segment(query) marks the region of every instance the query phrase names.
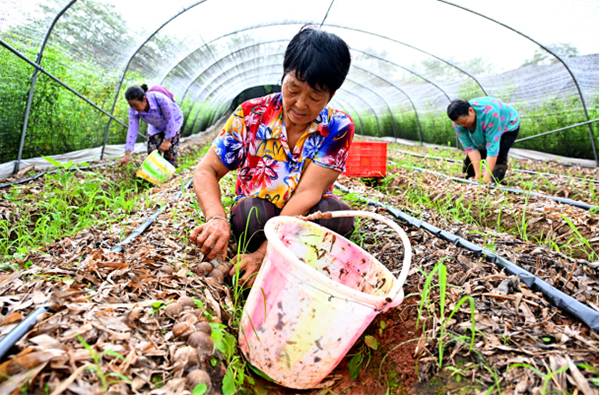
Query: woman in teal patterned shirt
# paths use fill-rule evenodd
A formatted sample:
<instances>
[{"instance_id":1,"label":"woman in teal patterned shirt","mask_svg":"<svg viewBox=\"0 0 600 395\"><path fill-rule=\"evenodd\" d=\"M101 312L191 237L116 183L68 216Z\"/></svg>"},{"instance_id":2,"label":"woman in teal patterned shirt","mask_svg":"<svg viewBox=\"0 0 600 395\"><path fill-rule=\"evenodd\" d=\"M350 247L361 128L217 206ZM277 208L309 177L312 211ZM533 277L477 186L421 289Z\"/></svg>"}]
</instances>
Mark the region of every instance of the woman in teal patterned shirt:
<instances>
[{"instance_id":1,"label":"woman in teal patterned shirt","mask_svg":"<svg viewBox=\"0 0 600 395\"><path fill-rule=\"evenodd\" d=\"M508 161L508 152L518 135L520 127L519 115L515 109L497 98L491 97L480 97L468 101L461 99L453 100L447 108L447 114L452 121L457 135L467 155L464 164L463 171L467 173L467 178L473 177L479 181L487 183L492 182L492 175L497 183L503 180L506 174ZM482 159L486 159L487 165L480 166Z\"/></svg>"}]
</instances>

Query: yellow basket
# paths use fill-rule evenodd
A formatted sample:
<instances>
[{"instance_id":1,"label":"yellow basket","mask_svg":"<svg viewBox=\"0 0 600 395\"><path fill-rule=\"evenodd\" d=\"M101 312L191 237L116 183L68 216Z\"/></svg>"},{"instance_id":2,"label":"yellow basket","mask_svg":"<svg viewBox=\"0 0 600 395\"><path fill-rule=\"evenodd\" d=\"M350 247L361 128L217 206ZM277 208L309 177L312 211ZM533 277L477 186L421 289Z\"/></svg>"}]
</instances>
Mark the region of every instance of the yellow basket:
<instances>
[{"instance_id":1,"label":"yellow basket","mask_svg":"<svg viewBox=\"0 0 600 395\"><path fill-rule=\"evenodd\" d=\"M174 166L161 156L158 150L154 150L145 160L136 174L137 176L147 180L156 185L159 185L169 180L176 170Z\"/></svg>"}]
</instances>

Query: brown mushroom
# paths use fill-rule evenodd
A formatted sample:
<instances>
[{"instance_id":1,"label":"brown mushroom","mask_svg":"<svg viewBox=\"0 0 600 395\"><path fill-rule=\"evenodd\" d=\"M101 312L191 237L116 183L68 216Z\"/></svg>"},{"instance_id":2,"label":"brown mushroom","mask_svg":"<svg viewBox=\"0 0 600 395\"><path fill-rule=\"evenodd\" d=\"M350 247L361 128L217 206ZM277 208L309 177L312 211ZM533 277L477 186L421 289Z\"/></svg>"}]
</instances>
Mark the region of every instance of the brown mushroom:
<instances>
[{"instance_id":1,"label":"brown mushroom","mask_svg":"<svg viewBox=\"0 0 600 395\"><path fill-rule=\"evenodd\" d=\"M211 387L211 381L210 377L206 371L199 369L191 371L188 375L186 379L186 386L188 390L192 391L197 386L204 383L207 387L206 392L210 391Z\"/></svg>"},{"instance_id":2,"label":"brown mushroom","mask_svg":"<svg viewBox=\"0 0 600 395\"><path fill-rule=\"evenodd\" d=\"M214 344L210 337L207 333L198 331L193 333L187 340L187 344L191 347L197 348L203 354L209 355L213 353L214 349Z\"/></svg>"},{"instance_id":3,"label":"brown mushroom","mask_svg":"<svg viewBox=\"0 0 600 395\"><path fill-rule=\"evenodd\" d=\"M196 331L203 332L209 335L210 336L212 332L212 329L210 325L207 321L200 321L194 325Z\"/></svg>"},{"instance_id":4,"label":"brown mushroom","mask_svg":"<svg viewBox=\"0 0 600 395\"><path fill-rule=\"evenodd\" d=\"M183 310L182 306L178 303L173 303L168 305L167 305L164 311L167 315L171 317L175 317L179 315L182 311Z\"/></svg>"},{"instance_id":5,"label":"brown mushroom","mask_svg":"<svg viewBox=\"0 0 600 395\"><path fill-rule=\"evenodd\" d=\"M194 350L190 347L184 347L176 350L173 357L172 361L172 365L177 365L179 369L187 366L190 354L190 350Z\"/></svg>"},{"instance_id":6,"label":"brown mushroom","mask_svg":"<svg viewBox=\"0 0 600 395\"><path fill-rule=\"evenodd\" d=\"M188 307L195 308L197 307L195 301L194 303L193 299L187 296L181 296L178 301L179 304L183 307Z\"/></svg>"},{"instance_id":7,"label":"brown mushroom","mask_svg":"<svg viewBox=\"0 0 600 395\"><path fill-rule=\"evenodd\" d=\"M208 276L208 277L216 279L219 283L223 283L225 278L225 273L217 269L214 269Z\"/></svg>"},{"instance_id":8,"label":"brown mushroom","mask_svg":"<svg viewBox=\"0 0 600 395\"><path fill-rule=\"evenodd\" d=\"M192 334L196 331L192 323L185 321L182 322L177 322L173 327L172 331L174 336L185 340Z\"/></svg>"},{"instance_id":9,"label":"brown mushroom","mask_svg":"<svg viewBox=\"0 0 600 395\"><path fill-rule=\"evenodd\" d=\"M192 311L193 312L188 312L183 315L180 319L182 320L180 321L184 321L188 322L193 325L199 320L195 313Z\"/></svg>"},{"instance_id":10,"label":"brown mushroom","mask_svg":"<svg viewBox=\"0 0 600 395\"><path fill-rule=\"evenodd\" d=\"M203 272L207 275L214 269L212 265L208 262L202 262L201 264L200 262L200 267L205 271Z\"/></svg>"}]
</instances>

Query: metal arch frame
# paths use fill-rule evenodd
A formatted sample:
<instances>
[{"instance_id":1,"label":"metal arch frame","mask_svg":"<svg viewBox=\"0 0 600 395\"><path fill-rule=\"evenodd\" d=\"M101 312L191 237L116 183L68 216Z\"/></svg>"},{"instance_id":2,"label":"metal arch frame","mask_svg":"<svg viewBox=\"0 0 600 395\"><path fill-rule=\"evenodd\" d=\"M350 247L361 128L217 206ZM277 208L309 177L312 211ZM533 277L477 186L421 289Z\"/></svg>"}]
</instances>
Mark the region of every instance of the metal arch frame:
<instances>
[{"instance_id":1,"label":"metal arch frame","mask_svg":"<svg viewBox=\"0 0 600 395\"><path fill-rule=\"evenodd\" d=\"M198 78L200 78L201 74L200 74L189 84L188 85L185 90L181 101L183 105L183 101L187 95L189 89ZM193 103L191 108L187 111L187 115L185 116L184 117L184 128L187 121L188 117L192 111L193 107ZM211 81L206 85L209 85L217 79L218 77L211 79ZM268 57L279 55L278 53L276 54L271 54L266 56L265 58ZM249 61L247 60L235 66L236 67L240 65ZM257 59L256 57L249 60L251 60ZM227 70L228 71L233 69L233 68L233 67ZM219 61L223 59L226 59L222 57ZM208 70L207 68L202 74ZM232 53L232 54L237 52L239 51L237 51ZM192 99L193 102L196 99ZM250 47L245 47L248 48Z\"/></svg>"},{"instance_id":2,"label":"metal arch frame","mask_svg":"<svg viewBox=\"0 0 600 395\"><path fill-rule=\"evenodd\" d=\"M232 55L240 52L249 48L256 46L278 42L283 42L288 40L274 40L266 42L263 43L253 44L230 53L228 55L221 58L200 73L189 83L184 92L182 96L181 102L183 103L183 101L187 95L188 92L192 85L205 73L218 63L228 58ZM211 82L212 82L216 79L214 77ZM272 56L275 54L270 54L268 56ZM258 59L256 58L252 58L251 60ZM246 60L240 64L247 62ZM233 68L227 69L232 70ZM237 67L238 65L234 66Z\"/></svg>"},{"instance_id":3,"label":"metal arch frame","mask_svg":"<svg viewBox=\"0 0 600 395\"><path fill-rule=\"evenodd\" d=\"M163 28L172 21L187 11L205 2L207 0L201 0L183 9L179 12L167 20L145 39L145 40L136 50L131 56L128 61L125 67L116 92L111 111L111 115L113 115L120 92L123 83L128 70L131 63L134 58L145 45ZM112 119L110 119L108 123L104 138L103 144L101 152L100 159L102 161L107 141Z\"/></svg>"},{"instance_id":4,"label":"metal arch frame","mask_svg":"<svg viewBox=\"0 0 600 395\"><path fill-rule=\"evenodd\" d=\"M553 51L529 36L505 24L487 16L459 5L443 0L437 0L440 2L460 9L471 13L495 23L516 33L534 43L555 57L566 69L570 75L576 87L581 100L582 105L586 119L586 121L590 121L589 115L585 101L577 79L574 75L569 67L563 59ZM597 165L599 164L599 159L596 150L593 133L591 126L591 124L588 124L588 128L590 136L590 140L592 147L595 160Z\"/></svg>"},{"instance_id":5,"label":"metal arch frame","mask_svg":"<svg viewBox=\"0 0 600 395\"><path fill-rule=\"evenodd\" d=\"M363 131L362 123L362 119L359 113L358 112L351 103L343 98L333 96L335 97L331 99L333 100L331 101L338 102L345 102L354 112L358 118L360 126L361 132ZM345 109L344 104L340 103L342 105L342 109ZM356 133L356 128L355 131Z\"/></svg>"},{"instance_id":6,"label":"metal arch frame","mask_svg":"<svg viewBox=\"0 0 600 395\"><path fill-rule=\"evenodd\" d=\"M391 119L392 123L392 130L394 138L395 140L396 138L396 133L395 128L394 115L386 99L382 97L382 96L371 89L363 85L358 84L358 85L377 96L378 97L383 101L388 109L388 111L390 114ZM378 76L372 73L371 73L364 69L357 66L350 66L358 69L368 73L376 77L377 78ZM345 79L353 83L357 83L347 77Z\"/></svg>"},{"instance_id":7,"label":"metal arch frame","mask_svg":"<svg viewBox=\"0 0 600 395\"><path fill-rule=\"evenodd\" d=\"M216 63L211 65L195 77L186 88L183 95L182 100L183 101L187 95L189 89L201 76L212 68L216 64L226 59L232 55L243 51L249 48L288 40L280 40L267 41L260 43L256 43L239 49L219 59ZM396 63L371 54L365 51L354 49L356 50L352 50L391 64L409 72L424 80L439 89L446 97L450 102L450 98L446 91L433 82L415 72ZM423 145L420 122L415 104L407 93L395 84L376 74L370 72L358 66L353 65L351 66L374 75L397 89L405 95L411 103L416 116L419 135L420 144ZM392 117L392 124L394 137L396 137L393 113L392 112L386 100L382 98L386 105ZM252 58L239 64L242 64L249 61L255 60L257 58ZM275 53L268 56L275 56L279 54ZM173 68L166 74L170 74ZM208 86L214 79L207 84Z\"/></svg>"},{"instance_id":8,"label":"metal arch frame","mask_svg":"<svg viewBox=\"0 0 600 395\"><path fill-rule=\"evenodd\" d=\"M18 154L13 170L13 174L16 174L19 170L25 138L31 107L35 86L37 80L38 68L34 68L27 101L23 125L20 140ZM62 16L77 0L71 0L55 17L48 29L38 52L35 64L41 65L45 48L53 29L58 21Z\"/></svg>"},{"instance_id":9,"label":"metal arch frame","mask_svg":"<svg viewBox=\"0 0 600 395\"><path fill-rule=\"evenodd\" d=\"M413 108L416 117L419 136L421 146L422 145L423 145L421 128L417 110L415 105L413 101L407 93L393 83L384 78L377 75L376 76L376 77L394 87L400 91L407 97ZM360 69L365 71L367 71L357 66L354 66ZM395 134L394 133L394 138L396 138ZM392 115L392 120L393 118L393 113ZM443 90L441 91L445 93ZM446 95L448 98L450 100L448 96Z\"/></svg>"},{"instance_id":10,"label":"metal arch frame","mask_svg":"<svg viewBox=\"0 0 600 395\"><path fill-rule=\"evenodd\" d=\"M377 113L374 109L370 104L369 102L365 100L361 97L349 91L345 91L347 90L344 91L351 95L357 97L363 101L363 102L367 103L371 110L375 116L377 124L377 128L378 136L376 137L379 137L379 132L380 128L379 123L379 116L378 118ZM362 127L362 119L361 121L361 129Z\"/></svg>"},{"instance_id":11,"label":"metal arch frame","mask_svg":"<svg viewBox=\"0 0 600 395\"><path fill-rule=\"evenodd\" d=\"M440 90L448 100L450 102L451 100L448 94L444 89L434 82L418 73L406 67L399 64L372 54L368 52L356 49L350 49L353 51L361 53L365 55L393 65L406 71L420 78ZM232 55L252 47L286 41L282 39L280 40L274 40L257 43L241 48L219 59L215 64L225 59ZM200 76L210 69L214 64L212 64L195 77L186 88L183 95L183 99L186 95L188 90ZM180 63L172 67L161 81L161 85L166 78ZM403 92L407 97L408 95L404 91ZM188 58L191 54L185 57Z\"/></svg>"},{"instance_id":12,"label":"metal arch frame","mask_svg":"<svg viewBox=\"0 0 600 395\"><path fill-rule=\"evenodd\" d=\"M370 35L394 42L430 56L458 70L476 82L484 94L487 95L487 92L478 79L466 71L452 63L428 52L401 41L375 33L353 28L330 24L326 24L325 26L348 30ZM208 45L223 38L244 32L268 27L277 26L294 25L292 24L266 24L264 25L257 25L233 32L225 34L216 38L205 44ZM202 48L200 47L190 53L185 57L174 65L162 79L163 82L171 72L175 68L195 52ZM406 70L420 77L419 75L407 69Z\"/></svg>"},{"instance_id":13,"label":"metal arch frame","mask_svg":"<svg viewBox=\"0 0 600 395\"><path fill-rule=\"evenodd\" d=\"M212 64L210 67L206 69L200 74L189 84L188 85L181 99L182 103L189 90L190 87L194 84L197 79L201 77L204 73L214 66ZM206 84L207 86L214 82L218 77L216 77ZM219 58L219 62L224 59L226 59L229 55L220 59ZM192 108L191 107L187 115L188 117L192 110ZM277 55L279 54L272 54L267 56L272 56ZM231 52L233 53L231 54L236 53L240 51L234 51L236 52ZM250 61L248 60L246 61L239 64L241 64L246 63L244 62ZM252 60L256 59L258 58L253 58L249 60ZM250 45L249 47L243 48L245 49L251 47ZM229 69L227 70L232 70L233 68L233 67ZM191 100L194 101L198 98ZM254 45L258 45L260 44L256 44Z\"/></svg>"},{"instance_id":14,"label":"metal arch frame","mask_svg":"<svg viewBox=\"0 0 600 395\"><path fill-rule=\"evenodd\" d=\"M215 112L216 114L220 113L225 105L225 104L229 105L230 104L226 101L224 100ZM194 128L201 111L199 108L194 117L194 120L192 125L192 129ZM249 79L259 77L256 75L252 75L252 76L244 78L237 82L240 83L249 80ZM212 114L212 109L214 105L217 101L215 100L213 101L212 101L208 109L204 112L211 112ZM268 73L261 76L274 75L279 75L279 73ZM191 114L191 109L190 112Z\"/></svg>"},{"instance_id":15,"label":"metal arch frame","mask_svg":"<svg viewBox=\"0 0 600 395\"><path fill-rule=\"evenodd\" d=\"M363 85L351 79L347 78L345 79L371 92L381 99L385 104L388 108L389 111L392 118L392 125L394 136L395 138L394 119L393 114L390 108L388 103L382 96ZM210 91L206 96L206 100L208 100L215 90L219 89L224 83L231 79L227 79L220 84L215 88ZM246 70L244 71L250 71L257 70L263 68L279 65L280 64L272 64L270 65L266 65ZM351 65L351 66L363 71L374 76L374 77L379 78L379 76L357 66ZM226 93L225 95L219 96L215 99L213 99L213 103L227 96L230 93ZM378 126L378 138L380 133L380 124L379 119L376 115ZM406 95L400 88L399 90ZM374 108L369 104L372 110ZM409 101L413 102L409 97ZM368 101L362 99L366 102ZM373 110L374 114L376 112ZM345 90L343 91L350 92Z\"/></svg>"},{"instance_id":16,"label":"metal arch frame","mask_svg":"<svg viewBox=\"0 0 600 395\"><path fill-rule=\"evenodd\" d=\"M496 23L517 33L523 37L528 39L551 54L559 61L560 61L571 76L578 90L586 117L589 121L589 116L585 100L582 93L577 79L573 74L571 70L561 57L556 54L550 49L539 43L525 34L491 18L461 6L442 0L437 0L441 2L464 10ZM351 30L380 37L409 47L433 57L453 67L472 78L486 94L485 90L478 80L467 72L463 70L455 65L421 49L391 38L382 36L378 34L357 29L329 24L325 25L327 14L320 25L335 27L342 29ZM184 12L204 2L204 0L188 7L166 22L146 40L142 47L163 27L175 18ZM588 127L590 134L590 139L596 160L598 162L593 135L591 128L588 123ZM22 130L22 136L19 151L23 149L25 128ZM56 15L53 25L54 25L66 10ZM73 0L64 8L67 9L77 1ZM262 26L256 26L246 29L247 30L268 26L267 24ZM51 35L52 26L47 33L47 38ZM33 88L34 83L32 77L32 83L29 89ZM122 87L122 83L118 87L118 91ZM44 49L37 55L41 56ZM125 71L126 72L130 63L129 61ZM39 69L35 68L34 74ZM109 123L113 120L110 117ZM102 149L104 152L105 143ZM109 129L107 127L107 134ZM15 167L19 165L17 163ZM226 36L225 35L218 38ZM333 0L330 7L333 3Z\"/></svg>"},{"instance_id":17,"label":"metal arch frame","mask_svg":"<svg viewBox=\"0 0 600 395\"><path fill-rule=\"evenodd\" d=\"M218 63L226 59L232 55L253 47L280 42L287 41L287 39L283 39L279 40L274 40L257 43L241 48L219 59L204 70L199 74L189 83L184 92L182 99L183 101L189 89L195 82L199 78L206 72L212 68L214 64ZM450 102L451 100L447 92L434 82L426 78L410 69L391 61L361 50L355 49L351 50L393 65L402 69L420 78L439 89ZM377 75L376 76L402 92L409 100L416 115L420 142L421 146L423 144L422 137L422 133L418 116L415 104L407 93L396 85ZM161 82L162 83L166 78L183 60L179 62L169 70ZM184 60L188 58L193 53L197 51L197 49L185 57ZM355 66L363 71L360 67ZM272 56L277 54L272 54ZM252 58L253 60L257 58Z\"/></svg>"},{"instance_id":18,"label":"metal arch frame","mask_svg":"<svg viewBox=\"0 0 600 395\"><path fill-rule=\"evenodd\" d=\"M228 93L218 96L213 100L208 111L211 110L215 103L222 100L221 106L219 108L215 113L219 113L226 104L229 105L229 100L225 100L225 97L230 94ZM375 116L377 122L377 126L378 134L379 136L380 125L379 127L380 122L376 112L370 103L359 96L354 94L351 92L341 88L338 90L346 92L351 95L358 97L364 102L365 102ZM217 90L225 83L230 79L224 81L209 93L206 98L209 99L212 94ZM237 84L258 76L253 76L251 77L243 79L235 83ZM270 73L264 75L277 75L280 73ZM196 113L194 125L199 114L199 110L197 114ZM364 86L351 80L349 80L359 86ZM362 117L361 119L361 129L362 127ZM261 66L263 68L270 66ZM254 69L250 69L250 71Z\"/></svg>"}]
</instances>

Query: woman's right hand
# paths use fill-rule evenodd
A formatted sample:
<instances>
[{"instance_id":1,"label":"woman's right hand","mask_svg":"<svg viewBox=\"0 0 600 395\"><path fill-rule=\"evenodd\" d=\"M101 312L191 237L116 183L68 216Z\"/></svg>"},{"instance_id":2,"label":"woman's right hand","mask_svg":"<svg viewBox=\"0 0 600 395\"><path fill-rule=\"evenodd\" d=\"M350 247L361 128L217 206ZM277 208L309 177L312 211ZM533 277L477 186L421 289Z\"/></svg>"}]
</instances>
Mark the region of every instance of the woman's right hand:
<instances>
[{"instance_id":1,"label":"woman's right hand","mask_svg":"<svg viewBox=\"0 0 600 395\"><path fill-rule=\"evenodd\" d=\"M126 166L130 160L131 152L129 151L127 151L124 157L119 160L118 165L122 165Z\"/></svg>"},{"instance_id":2,"label":"woman's right hand","mask_svg":"<svg viewBox=\"0 0 600 395\"><path fill-rule=\"evenodd\" d=\"M198 227L193 230L190 235L190 240L196 244L200 249L201 252L209 262L219 254L226 258L227 254L227 248L231 232L229 224L227 221L220 219L213 219Z\"/></svg>"}]
</instances>

